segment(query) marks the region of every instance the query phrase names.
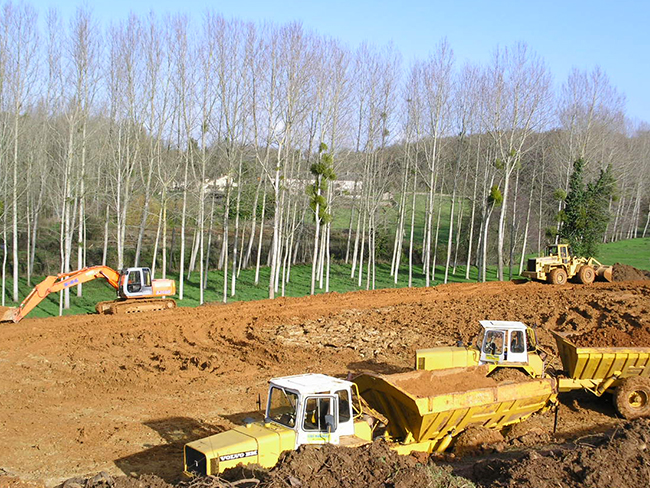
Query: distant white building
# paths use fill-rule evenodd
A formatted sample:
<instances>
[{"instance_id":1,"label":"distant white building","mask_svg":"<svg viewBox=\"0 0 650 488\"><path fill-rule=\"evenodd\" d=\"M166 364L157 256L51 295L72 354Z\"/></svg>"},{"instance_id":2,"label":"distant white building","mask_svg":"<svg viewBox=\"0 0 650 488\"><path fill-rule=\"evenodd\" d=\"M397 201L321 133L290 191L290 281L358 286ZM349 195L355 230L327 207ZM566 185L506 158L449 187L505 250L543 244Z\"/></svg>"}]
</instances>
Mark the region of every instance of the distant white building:
<instances>
[{"instance_id":1,"label":"distant white building","mask_svg":"<svg viewBox=\"0 0 650 488\"><path fill-rule=\"evenodd\" d=\"M228 187L235 188L239 186L232 176L224 175L220 177L215 179L204 179L204 190L207 192L225 192Z\"/></svg>"},{"instance_id":2,"label":"distant white building","mask_svg":"<svg viewBox=\"0 0 650 488\"><path fill-rule=\"evenodd\" d=\"M361 181L347 180L333 180L330 184L336 195L348 195L350 196L361 193L363 186ZM285 187L290 191L294 193L299 192L304 192L308 185L314 184L314 179L291 179L289 178L284 180Z\"/></svg>"}]
</instances>

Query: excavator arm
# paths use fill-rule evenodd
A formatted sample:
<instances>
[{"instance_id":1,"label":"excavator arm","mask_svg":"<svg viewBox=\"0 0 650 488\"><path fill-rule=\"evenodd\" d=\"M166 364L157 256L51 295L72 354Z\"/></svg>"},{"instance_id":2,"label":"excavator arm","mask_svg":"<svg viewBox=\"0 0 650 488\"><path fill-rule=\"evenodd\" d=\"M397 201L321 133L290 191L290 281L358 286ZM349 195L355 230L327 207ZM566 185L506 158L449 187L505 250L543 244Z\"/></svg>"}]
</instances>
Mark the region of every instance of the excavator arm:
<instances>
[{"instance_id":1,"label":"excavator arm","mask_svg":"<svg viewBox=\"0 0 650 488\"><path fill-rule=\"evenodd\" d=\"M0 322L7 321L18 322L23 318L51 293L55 293L68 288L99 278L104 278L116 291L119 287L120 274L112 268L105 266L94 266L85 268L68 273L62 273L55 276L48 276L42 282L35 286L29 294L17 308L0 309Z\"/></svg>"}]
</instances>

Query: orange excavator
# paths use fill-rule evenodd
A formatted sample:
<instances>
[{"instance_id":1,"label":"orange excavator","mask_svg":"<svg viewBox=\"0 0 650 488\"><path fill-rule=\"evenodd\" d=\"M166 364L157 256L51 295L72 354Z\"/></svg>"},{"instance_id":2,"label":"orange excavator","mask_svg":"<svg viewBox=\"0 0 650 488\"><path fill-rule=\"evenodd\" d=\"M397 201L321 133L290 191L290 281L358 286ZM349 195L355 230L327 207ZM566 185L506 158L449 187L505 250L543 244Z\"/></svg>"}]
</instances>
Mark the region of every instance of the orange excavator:
<instances>
[{"instance_id":1,"label":"orange excavator","mask_svg":"<svg viewBox=\"0 0 650 488\"><path fill-rule=\"evenodd\" d=\"M98 278L104 278L117 292L119 299L101 302L96 305L96 311L100 314L132 313L136 312L171 309L176 307L176 302L172 299L165 297L176 294L176 286L174 280L164 279L152 279L150 269L141 267L126 268L119 272L107 266L93 266L70 272L47 277L32 290L19 307L9 308L0 306L0 322L18 322L24 317L51 293L55 293Z\"/></svg>"}]
</instances>

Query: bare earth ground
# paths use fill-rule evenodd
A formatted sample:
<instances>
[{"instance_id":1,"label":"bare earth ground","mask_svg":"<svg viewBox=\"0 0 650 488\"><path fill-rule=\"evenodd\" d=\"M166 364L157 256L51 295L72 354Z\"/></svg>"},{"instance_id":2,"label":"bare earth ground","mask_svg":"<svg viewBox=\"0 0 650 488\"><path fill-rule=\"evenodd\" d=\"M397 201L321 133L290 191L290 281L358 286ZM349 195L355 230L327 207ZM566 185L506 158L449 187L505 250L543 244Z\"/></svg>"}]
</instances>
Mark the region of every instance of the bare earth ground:
<instances>
[{"instance_id":1,"label":"bare earth ground","mask_svg":"<svg viewBox=\"0 0 650 488\"><path fill-rule=\"evenodd\" d=\"M608 330L642 338L650 327L650 281L625 282L556 286L533 283L496 282L483 284L454 284L430 288L387 290L207 306L125 316L101 316L93 315L43 319L26 319L18 324L0 324L0 486L53 486L74 476L92 476L101 471L117 476L155 474L168 482L178 482L182 468L182 447L185 442L232 427L234 422L257 410L258 394L264 404L268 378L312 371L341 376L351 371L404 372L413 367L415 349L474 341L479 331L478 320L520 320L530 325L539 324L538 335L545 350L556 351L550 329L576 334ZM557 434L552 438L553 415L534 418L522 424L502 442L502 449L537 447L577 439L616 427L634 430L617 417L610 401L583 392L565 396L559 410ZM602 463L617 463L616 458L603 456Z\"/></svg>"}]
</instances>

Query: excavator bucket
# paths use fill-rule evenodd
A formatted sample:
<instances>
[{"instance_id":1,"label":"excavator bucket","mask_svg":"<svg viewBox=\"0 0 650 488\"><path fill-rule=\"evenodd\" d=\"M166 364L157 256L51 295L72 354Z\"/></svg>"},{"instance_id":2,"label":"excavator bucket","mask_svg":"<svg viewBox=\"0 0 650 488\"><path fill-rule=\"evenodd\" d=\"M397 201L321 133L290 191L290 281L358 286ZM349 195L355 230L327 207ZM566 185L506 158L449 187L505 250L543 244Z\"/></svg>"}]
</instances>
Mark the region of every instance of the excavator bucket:
<instances>
[{"instance_id":1,"label":"excavator bucket","mask_svg":"<svg viewBox=\"0 0 650 488\"><path fill-rule=\"evenodd\" d=\"M14 322L15 317L18 311L18 308L4 307L0 307L0 322Z\"/></svg>"},{"instance_id":2,"label":"excavator bucket","mask_svg":"<svg viewBox=\"0 0 650 488\"><path fill-rule=\"evenodd\" d=\"M613 267L609 266L601 265L595 269L596 275L596 279L600 281L613 282Z\"/></svg>"}]
</instances>

